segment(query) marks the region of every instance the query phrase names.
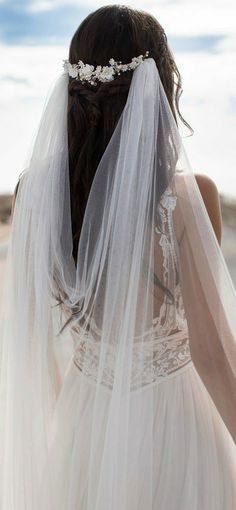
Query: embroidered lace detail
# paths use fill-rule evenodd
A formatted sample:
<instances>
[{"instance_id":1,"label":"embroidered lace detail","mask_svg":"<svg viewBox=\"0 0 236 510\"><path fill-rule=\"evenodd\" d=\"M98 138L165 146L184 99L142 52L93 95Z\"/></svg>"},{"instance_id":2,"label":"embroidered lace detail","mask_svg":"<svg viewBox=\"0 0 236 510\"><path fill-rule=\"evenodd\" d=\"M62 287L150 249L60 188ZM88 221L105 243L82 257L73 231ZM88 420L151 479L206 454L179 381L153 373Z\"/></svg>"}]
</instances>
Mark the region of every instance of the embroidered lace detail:
<instances>
[{"instance_id":1,"label":"embroidered lace detail","mask_svg":"<svg viewBox=\"0 0 236 510\"><path fill-rule=\"evenodd\" d=\"M159 380L164 378L183 367L191 361L188 338L187 332L180 331L160 341L155 338L144 342L136 342L133 346L132 358L131 387L132 390L152 384ZM104 352L102 363L101 360L100 343L87 337L81 339L74 353L74 362L79 369L83 372L83 374L96 383L99 369L99 362L102 367L102 375L101 384L112 389L114 378L118 347L113 344L107 344L105 354Z\"/></svg>"},{"instance_id":2,"label":"embroidered lace detail","mask_svg":"<svg viewBox=\"0 0 236 510\"><path fill-rule=\"evenodd\" d=\"M169 376L176 371L182 368L191 361L187 324L181 291L179 282L173 223L173 212L176 206L177 198L169 187L165 191L160 201L159 206L160 224L154 229L159 237L159 244L162 250L163 260L163 284L172 291L174 298L174 303L169 301L167 295L164 294L159 316L154 319L152 326L142 337L135 336L133 340L132 354L131 389L135 389L149 385ZM74 362L84 375L96 383L98 374L102 374L100 383L112 389L115 374L115 370L118 351L118 346L111 342L102 348L107 352L100 352L100 344L99 339L101 331L91 319L88 330L81 328L81 334L75 333L74 342Z\"/></svg>"},{"instance_id":3,"label":"embroidered lace detail","mask_svg":"<svg viewBox=\"0 0 236 510\"><path fill-rule=\"evenodd\" d=\"M176 206L177 198L169 186L162 195L159 205L159 212L161 220L160 226L155 228L156 233L160 238L159 243L162 249L163 259L163 282L165 286L173 291L174 295L174 305L168 301L168 297L164 295L162 304L159 315L154 321L155 329L159 330L160 336L169 334L176 329L183 330L187 330L187 324L180 285L178 281L178 267L175 244L176 245L173 223L173 212Z\"/></svg>"}]
</instances>

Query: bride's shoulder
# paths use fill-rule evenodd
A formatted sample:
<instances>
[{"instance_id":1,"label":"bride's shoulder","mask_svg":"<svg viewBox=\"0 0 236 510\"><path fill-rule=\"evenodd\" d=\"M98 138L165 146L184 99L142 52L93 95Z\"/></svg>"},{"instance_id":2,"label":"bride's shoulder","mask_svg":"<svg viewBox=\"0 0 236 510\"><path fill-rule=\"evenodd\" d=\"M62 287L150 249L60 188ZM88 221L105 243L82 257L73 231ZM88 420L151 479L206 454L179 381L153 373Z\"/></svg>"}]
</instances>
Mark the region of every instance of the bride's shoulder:
<instances>
[{"instance_id":1,"label":"bride's shoulder","mask_svg":"<svg viewBox=\"0 0 236 510\"><path fill-rule=\"evenodd\" d=\"M220 203L219 193L216 184L211 178L206 175L202 174L194 174L197 184L203 199L208 210L209 209L216 209L218 210Z\"/></svg>"},{"instance_id":2,"label":"bride's shoulder","mask_svg":"<svg viewBox=\"0 0 236 510\"><path fill-rule=\"evenodd\" d=\"M215 182L209 177L203 174L194 174L196 181L204 202L210 219L219 243L221 242L222 226L222 219L221 212L220 199L218 189Z\"/></svg>"},{"instance_id":3,"label":"bride's shoulder","mask_svg":"<svg viewBox=\"0 0 236 510\"><path fill-rule=\"evenodd\" d=\"M222 231L222 218L219 193L217 187L215 183L211 178L206 175L202 174L192 174L188 173L192 180L192 175L194 175L195 179L207 211L209 217L218 240L219 244L221 243ZM180 173L176 175L175 181L175 185L177 192L179 196L185 197L186 188L185 180L187 176ZM178 228L179 223L181 223L182 213L179 214L179 211L177 207L175 217L175 222ZM188 200L188 195L186 197Z\"/></svg>"},{"instance_id":4,"label":"bride's shoulder","mask_svg":"<svg viewBox=\"0 0 236 510\"><path fill-rule=\"evenodd\" d=\"M199 188L201 192L206 193L214 194L219 195L217 187L215 182L208 176L204 174L194 174L196 180Z\"/></svg>"}]
</instances>

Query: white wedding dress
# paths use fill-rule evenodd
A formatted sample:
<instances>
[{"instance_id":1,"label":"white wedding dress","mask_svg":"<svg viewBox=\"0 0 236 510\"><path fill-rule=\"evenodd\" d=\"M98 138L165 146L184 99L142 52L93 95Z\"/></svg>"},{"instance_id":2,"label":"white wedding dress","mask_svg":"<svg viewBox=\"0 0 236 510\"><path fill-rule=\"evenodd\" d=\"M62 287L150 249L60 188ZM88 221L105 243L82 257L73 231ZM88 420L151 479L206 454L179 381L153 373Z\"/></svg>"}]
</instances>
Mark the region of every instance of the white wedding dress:
<instances>
[{"instance_id":1,"label":"white wedding dress","mask_svg":"<svg viewBox=\"0 0 236 510\"><path fill-rule=\"evenodd\" d=\"M168 188L161 199L161 229L156 229L156 235L163 254L163 275L166 286L175 277L175 306L168 304L165 297L153 328L148 331L145 343L145 366L139 364L139 336L134 339L131 384L132 391L129 420L127 487L127 510L143 510L149 508L156 510L236 510L236 450L235 445L195 368L191 359L188 336L188 330L178 276L176 261L173 216L176 200ZM90 441L100 348L99 341L100 331L96 324L90 324L88 334L73 332L74 350L56 407L52 426L50 455L46 465L40 496L42 510L84 510L95 508L100 488L99 483L103 462L103 452L110 396L114 375L115 353L111 349L107 355L102 390L99 395L100 421L95 424L98 446L91 476L90 455ZM141 427L139 409L144 412L147 411ZM116 461L110 450L110 471ZM137 387L136 381L140 381L140 370L143 370L141 387ZM150 402L152 402L153 421L149 416ZM149 472L150 456L152 460L153 471ZM142 452L138 449L142 437ZM146 494L151 495L151 499L147 501Z\"/></svg>"},{"instance_id":2,"label":"white wedding dress","mask_svg":"<svg viewBox=\"0 0 236 510\"><path fill-rule=\"evenodd\" d=\"M48 97L33 147L17 192L9 244L5 294L1 311L0 338L0 510L236 510L236 433L235 420L236 398L236 294L190 165L154 60L148 57L134 70L126 104L96 170L87 202L80 235L76 265L73 257L67 123L68 103L68 74L60 74Z\"/></svg>"}]
</instances>

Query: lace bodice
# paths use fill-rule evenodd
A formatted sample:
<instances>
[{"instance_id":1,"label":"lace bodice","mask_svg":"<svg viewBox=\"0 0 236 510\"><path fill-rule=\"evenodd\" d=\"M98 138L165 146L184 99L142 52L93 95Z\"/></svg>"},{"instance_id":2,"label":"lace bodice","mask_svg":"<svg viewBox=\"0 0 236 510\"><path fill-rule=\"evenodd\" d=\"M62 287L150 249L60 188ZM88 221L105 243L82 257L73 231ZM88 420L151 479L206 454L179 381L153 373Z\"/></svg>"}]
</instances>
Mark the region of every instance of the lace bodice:
<instances>
[{"instance_id":1,"label":"lace bodice","mask_svg":"<svg viewBox=\"0 0 236 510\"><path fill-rule=\"evenodd\" d=\"M157 234L159 238L159 244L162 248L163 260L163 284L169 289L173 290L174 296L174 304L176 305L169 304L167 295L164 295L162 305L158 317L154 320L153 325L158 333L158 337L168 335L173 331L178 330L187 330L187 324L179 281L178 272L178 267L176 253L176 242L173 223L173 212L176 206L177 197L173 195L172 191L169 186L165 191L160 201L159 208L159 212L161 220L160 226L155 228Z\"/></svg>"},{"instance_id":2,"label":"lace bodice","mask_svg":"<svg viewBox=\"0 0 236 510\"><path fill-rule=\"evenodd\" d=\"M172 374L186 365L191 361L187 324L180 286L178 279L178 272L173 223L173 212L176 206L177 197L173 195L171 189L167 188L162 197L159 206L160 221L155 230L162 250L163 260L163 283L168 288L174 289L174 304L169 302L166 295L164 295L159 314L153 321L153 325L140 340L137 335L133 341L132 359L131 389L152 384ZM96 383L100 356L100 342L96 340L101 332L94 322L90 324L89 331L84 332L80 335L75 334L74 364L92 381ZM115 364L117 353L116 347L112 343L107 346L105 357L102 383L109 388L113 386Z\"/></svg>"}]
</instances>

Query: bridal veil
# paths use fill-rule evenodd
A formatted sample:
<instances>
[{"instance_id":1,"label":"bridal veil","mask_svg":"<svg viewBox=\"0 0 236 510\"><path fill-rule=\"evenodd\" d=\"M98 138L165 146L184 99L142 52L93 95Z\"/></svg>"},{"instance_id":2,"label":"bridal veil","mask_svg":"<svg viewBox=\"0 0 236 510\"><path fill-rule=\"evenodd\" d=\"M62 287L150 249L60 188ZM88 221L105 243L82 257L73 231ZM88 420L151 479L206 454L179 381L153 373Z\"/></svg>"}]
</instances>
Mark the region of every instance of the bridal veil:
<instances>
[{"instance_id":1,"label":"bridal veil","mask_svg":"<svg viewBox=\"0 0 236 510\"><path fill-rule=\"evenodd\" d=\"M127 459L130 416L133 396L155 382L155 348L150 336L163 307L168 306L169 314L175 314L176 286L180 284L187 320L191 357L219 413L232 436L236 441L236 294L187 157L154 60L148 58L134 71L127 101L111 139L98 166L89 195L81 232L76 266L72 254L72 242L67 132L68 76L65 72L59 76L49 94L32 150L20 182L13 216L1 313L0 404L0 490L1 510L35 510L40 493L40 483L52 439L51 423L67 370L69 360L77 353L75 361L82 374L77 413L86 397L88 377L95 390L91 409L90 450L88 461L89 482L87 510L118 510L126 508ZM151 475L144 489L146 509L151 492L153 405L152 394L147 392L137 409L137 452L147 451L145 471ZM173 211L173 220L163 226L161 205L164 200ZM173 333L163 319L159 323L158 333L161 341ZM110 404L104 409L102 403L104 391ZM139 428L147 427L145 437L138 434ZM168 252L163 272L163 250ZM169 249L174 238L175 251Z\"/></svg>"}]
</instances>

